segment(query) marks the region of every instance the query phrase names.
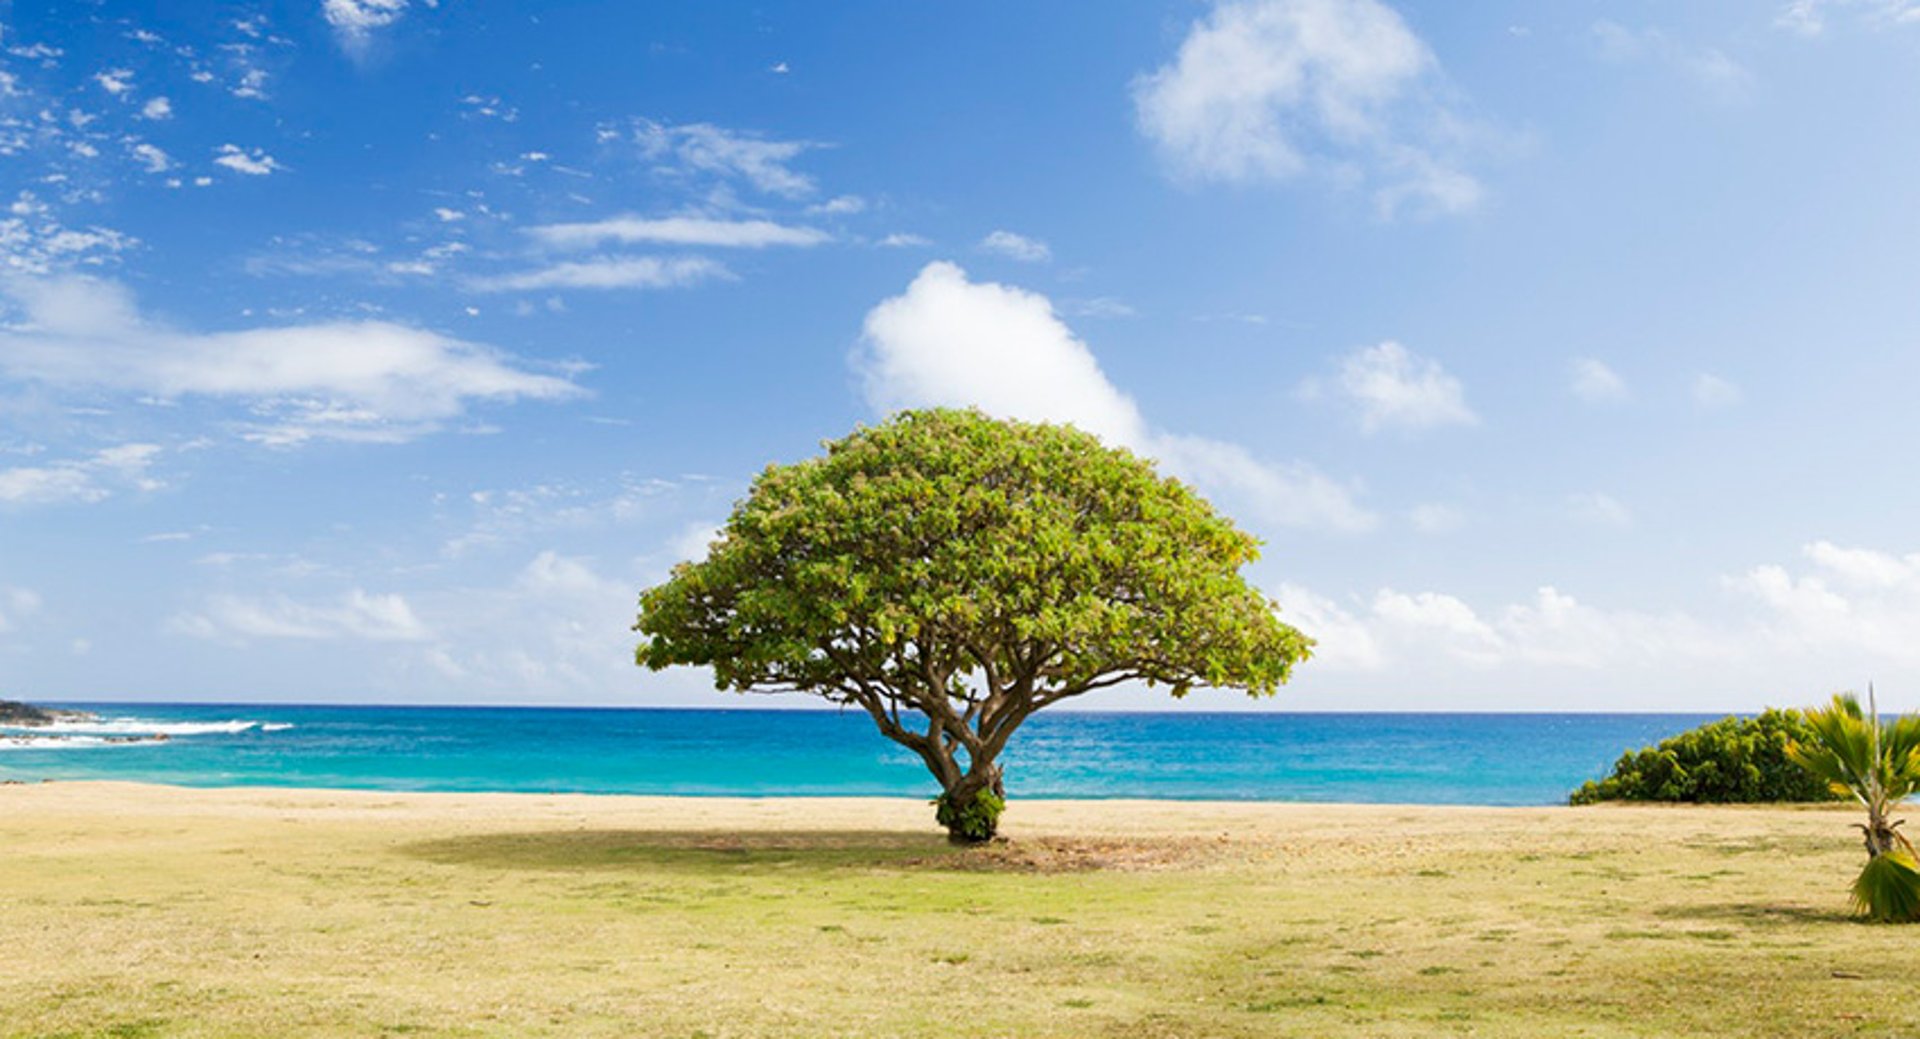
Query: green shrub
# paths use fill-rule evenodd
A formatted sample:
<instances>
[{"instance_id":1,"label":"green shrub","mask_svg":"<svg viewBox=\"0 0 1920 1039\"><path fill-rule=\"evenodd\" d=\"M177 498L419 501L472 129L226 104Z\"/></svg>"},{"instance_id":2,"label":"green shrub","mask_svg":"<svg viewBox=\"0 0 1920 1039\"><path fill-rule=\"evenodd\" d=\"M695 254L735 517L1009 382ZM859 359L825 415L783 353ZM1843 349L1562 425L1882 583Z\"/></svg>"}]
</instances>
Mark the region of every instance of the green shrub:
<instances>
[{"instance_id":1,"label":"green shrub","mask_svg":"<svg viewBox=\"0 0 1920 1039\"><path fill-rule=\"evenodd\" d=\"M990 840L997 834L997 823L1006 806L1005 800L990 790L980 790L968 804L958 803L950 794L944 794L930 802L936 806L936 819L939 825L948 828L951 839L956 843L978 843Z\"/></svg>"},{"instance_id":2,"label":"green shrub","mask_svg":"<svg viewBox=\"0 0 1920 1039\"><path fill-rule=\"evenodd\" d=\"M1786 756L1788 742L1809 742L1813 736L1801 711L1770 709L1755 718L1730 717L1689 730L1652 746L1623 754L1608 777L1587 783L1570 795L1570 803L1579 805L1612 800L1711 803L1807 802L1836 800L1826 784Z\"/></svg>"}]
</instances>

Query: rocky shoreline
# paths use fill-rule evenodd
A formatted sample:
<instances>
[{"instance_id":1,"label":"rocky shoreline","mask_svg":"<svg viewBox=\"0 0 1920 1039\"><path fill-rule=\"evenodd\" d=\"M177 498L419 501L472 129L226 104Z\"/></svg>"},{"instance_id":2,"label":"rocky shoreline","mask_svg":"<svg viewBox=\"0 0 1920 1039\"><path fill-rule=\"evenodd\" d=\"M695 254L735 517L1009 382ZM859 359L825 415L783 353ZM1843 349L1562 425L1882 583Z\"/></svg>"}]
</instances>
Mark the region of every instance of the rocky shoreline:
<instances>
[{"instance_id":1,"label":"rocky shoreline","mask_svg":"<svg viewBox=\"0 0 1920 1039\"><path fill-rule=\"evenodd\" d=\"M59 723L82 723L99 721L98 716L90 712L38 707L34 705L18 701L0 700L0 726L34 728L50 726Z\"/></svg>"}]
</instances>

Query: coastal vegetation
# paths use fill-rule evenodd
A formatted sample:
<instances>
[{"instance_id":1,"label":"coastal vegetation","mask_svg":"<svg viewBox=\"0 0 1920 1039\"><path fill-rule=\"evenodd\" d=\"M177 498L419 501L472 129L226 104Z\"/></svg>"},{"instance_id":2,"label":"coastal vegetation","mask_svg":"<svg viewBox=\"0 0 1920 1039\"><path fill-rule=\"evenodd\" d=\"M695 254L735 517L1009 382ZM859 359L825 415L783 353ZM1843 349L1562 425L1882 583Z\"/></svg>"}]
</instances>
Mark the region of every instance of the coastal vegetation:
<instances>
[{"instance_id":1,"label":"coastal vegetation","mask_svg":"<svg viewBox=\"0 0 1920 1039\"><path fill-rule=\"evenodd\" d=\"M915 752L937 781L936 817L956 843L991 839L1006 802L1000 756L1018 727L1035 712L1092 691L1125 683L1166 687L1176 699L1197 686L1229 687L1269 696L1309 654L1311 640L1276 618L1276 606L1241 577L1259 546L1186 485L1159 475L1148 461L1071 427L997 420L971 409L909 411L825 445L825 456L764 471L703 559L678 565L669 580L640 596L638 663L648 668L708 665L722 690L804 693L865 710L882 734Z\"/></svg>"},{"instance_id":2,"label":"coastal vegetation","mask_svg":"<svg viewBox=\"0 0 1920 1039\"><path fill-rule=\"evenodd\" d=\"M957 849L925 825L923 807L907 799L699 799L180 788L67 782L1 787L0 1037L566 1037L570 1039L930 1039L952 1035L1080 1037L1393 1037L1790 1039L1910 1035L1920 970L1906 929L1859 926L1832 880L1855 867L1859 846L1833 838L1855 812L1846 806L1604 806L1591 809L1017 801L1005 815L1004 842Z\"/></svg>"},{"instance_id":3,"label":"coastal vegetation","mask_svg":"<svg viewBox=\"0 0 1920 1039\"><path fill-rule=\"evenodd\" d=\"M1898 830L1903 821L1890 818L1890 813L1920 787L1920 715L1909 714L1891 720L1880 717L1870 692L1868 706L1864 711L1857 696L1849 693L1837 694L1828 705L1807 712L1808 738L1794 741L1787 749L1790 757L1829 786L1836 795L1853 797L1867 812L1868 823L1858 824L1869 859L1852 888L1856 911L1882 922L1920 922L1920 868L1912 842Z\"/></svg>"},{"instance_id":4,"label":"coastal vegetation","mask_svg":"<svg viewBox=\"0 0 1920 1039\"><path fill-rule=\"evenodd\" d=\"M1732 716L1691 729L1654 745L1622 754L1607 777L1584 784L1569 796L1574 806L1605 801L1641 801L1706 803L1810 802L1836 799L1828 781L1806 770L1789 756L1790 745L1811 741L1814 733L1804 712L1788 709L1770 709L1753 718Z\"/></svg>"}]
</instances>

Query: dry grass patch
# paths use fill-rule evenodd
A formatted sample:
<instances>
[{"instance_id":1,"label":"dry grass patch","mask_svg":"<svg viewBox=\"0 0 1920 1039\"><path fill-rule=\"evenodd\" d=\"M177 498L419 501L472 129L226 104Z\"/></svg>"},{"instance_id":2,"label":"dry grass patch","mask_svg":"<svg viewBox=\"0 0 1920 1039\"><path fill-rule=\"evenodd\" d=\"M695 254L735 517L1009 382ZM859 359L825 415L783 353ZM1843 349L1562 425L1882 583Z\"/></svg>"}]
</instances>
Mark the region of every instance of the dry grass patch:
<instances>
[{"instance_id":1,"label":"dry grass patch","mask_svg":"<svg viewBox=\"0 0 1920 1039\"><path fill-rule=\"evenodd\" d=\"M1747 809L1478 809L1016 801L1005 842L968 850L948 846L919 802L396 795L293 791L188 791L107 783L0 788L0 1037L346 1035L691 1037L1176 1036L1913 1036L1920 930L1860 925L1844 915L1846 885L1859 864L1848 812Z\"/></svg>"}]
</instances>

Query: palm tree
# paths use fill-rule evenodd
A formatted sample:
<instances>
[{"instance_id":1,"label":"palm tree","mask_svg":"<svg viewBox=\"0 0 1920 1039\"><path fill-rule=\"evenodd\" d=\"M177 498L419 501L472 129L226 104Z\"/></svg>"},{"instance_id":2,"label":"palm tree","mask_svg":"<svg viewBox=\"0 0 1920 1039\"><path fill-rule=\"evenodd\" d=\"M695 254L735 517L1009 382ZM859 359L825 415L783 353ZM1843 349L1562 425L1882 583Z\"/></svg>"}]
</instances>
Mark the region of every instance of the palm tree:
<instances>
[{"instance_id":1,"label":"palm tree","mask_svg":"<svg viewBox=\"0 0 1920 1039\"><path fill-rule=\"evenodd\" d=\"M1904 820L1891 820L1889 814L1920 787L1920 715L1909 714L1890 721L1880 718L1870 685L1868 706L1864 711L1854 693L1836 694L1828 706L1808 710L1805 717L1813 736L1812 743L1789 742L1787 756L1829 784L1836 794L1855 797L1867 811L1868 823L1859 826L1870 859L1852 888L1855 910L1880 921L1920 921L1920 864L1913 844L1898 829Z\"/></svg>"}]
</instances>

